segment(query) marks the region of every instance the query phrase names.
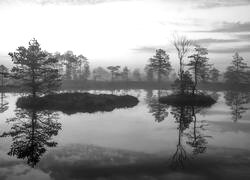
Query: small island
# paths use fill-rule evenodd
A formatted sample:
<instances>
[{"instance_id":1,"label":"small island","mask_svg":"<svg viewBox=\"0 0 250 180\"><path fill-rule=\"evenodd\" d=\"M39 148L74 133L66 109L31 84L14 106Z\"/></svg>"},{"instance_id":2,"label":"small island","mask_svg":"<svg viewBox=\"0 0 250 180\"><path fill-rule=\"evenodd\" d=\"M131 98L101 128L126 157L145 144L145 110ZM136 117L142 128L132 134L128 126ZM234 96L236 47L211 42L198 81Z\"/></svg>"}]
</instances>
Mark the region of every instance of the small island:
<instances>
[{"instance_id":1,"label":"small island","mask_svg":"<svg viewBox=\"0 0 250 180\"><path fill-rule=\"evenodd\" d=\"M38 110L47 110L60 111L67 114L73 114L79 112L86 112L90 113L100 111L111 111L117 108L129 108L137 105L139 101L137 98L129 95L123 95L121 96L109 94L99 94L99 95L87 93L80 93L63 93L46 95L41 97L36 97L35 99L30 96L24 97L19 98L16 103L17 107L22 108L28 109L35 108Z\"/></svg>"},{"instance_id":2,"label":"small island","mask_svg":"<svg viewBox=\"0 0 250 180\"><path fill-rule=\"evenodd\" d=\"M207 95L202 94L194 95L189 95L185 94L181 95L175 94L173 94L171 95L159 98L159 102L161 103L170 105L175 106L186 106L190 105L191 106L208 107L212 105L216 102L213 98Z\"/></svg>"},{"instance_id":3,"label":"small island","mask_svg":"<svg viewBox=\"0 0 250 180\"><path fill-rule=\"evenodd\" d=\"M172 86L173 88L173 94L163 97L159 98L159 102L170 105L175 106L194 106L205 107L213 105L216 101L211 97L202 92L199 92L198 87L197 89L198 84L203 78L208 75L202 70L207 69L211 66L208 62L208 58L205 56L208 54L208 50L198 45L193 44L193 42L183 37L178 39L174 42L174 46L175 46L178 52L178 57L180 62L179 77L177 78ZM183 63L183 59L186 55L191 45L194 45L195 48L193 50L194 53L187 57L191 60L187 63ZM188 70L184 70L184 66L189 67Z\"/></svg>"}]
</instances>

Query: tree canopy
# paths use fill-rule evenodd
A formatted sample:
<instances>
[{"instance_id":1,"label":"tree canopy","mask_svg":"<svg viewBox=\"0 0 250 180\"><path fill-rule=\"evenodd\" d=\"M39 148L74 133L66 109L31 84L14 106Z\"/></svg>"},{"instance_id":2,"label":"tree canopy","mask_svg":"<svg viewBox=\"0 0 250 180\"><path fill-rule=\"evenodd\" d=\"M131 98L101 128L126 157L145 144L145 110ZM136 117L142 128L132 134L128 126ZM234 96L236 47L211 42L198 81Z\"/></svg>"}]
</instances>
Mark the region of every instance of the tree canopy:
<instances>
[{"instance_id":1,"label":"tree canopy","mask_svg":"<svg viewBox=\"0 0 250 180\"><path fill-rule=\"evenodd\" d=\"M35 97L39 94L47 94L52 92L56 90L60 85L60 76L56 67L57 59L45 51L41 50L40 45L36 39L32 39L29 43L28 49L22 46L18 47L17 51L9 54L11 56L14 66L11 71L12 71L12 77L16 79L21 80L22 84L30 94Z\"/></svg>"}]
</instances>

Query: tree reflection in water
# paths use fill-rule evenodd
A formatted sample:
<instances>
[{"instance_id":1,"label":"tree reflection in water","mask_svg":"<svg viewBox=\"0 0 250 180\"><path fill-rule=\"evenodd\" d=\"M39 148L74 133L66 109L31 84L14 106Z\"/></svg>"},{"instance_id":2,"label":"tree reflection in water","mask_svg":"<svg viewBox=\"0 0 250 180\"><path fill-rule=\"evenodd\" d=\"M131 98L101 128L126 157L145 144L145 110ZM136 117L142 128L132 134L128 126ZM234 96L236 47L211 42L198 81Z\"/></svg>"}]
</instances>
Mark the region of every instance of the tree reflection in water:
<instances>
[{"instance_id":1,"label":"tree reflection in water","mask_svg":"<svg viewBox=\"0 0 250 180\"><path fill-rule=\"evenodd\" d=\"M246 105L250 102L250 96L249 92L230 91L228 91L226 92L225 93L225 97L226 103L229 107L230 106L232 117L232 118L235 122L240 119L241 119L243 114L249 109L250 109L250 107Z\"/></svg>"},{"instance_id":2,"label":"tree reflection in water","mask_svg":"<svg viewBox=\"0 0 250 180\"><path fill-rule=\"evenodd\" d=\"M208 125L205 120L199 121L197 121L197 119L196 114L200 112L203 109L201 108L192 106L192 112L193 122L192 120L193 125L190 130L190 132L186 133L188 140L189 141L185 142L193 148L193 155L197 155L205 152L207 148L207 138L211 138L211 136L208 136L202 133L206 130L205 127L208 126Z\"/></svg>"},{"instance_id":3,"label":"tree reflection in water","mask_svg":"<svg viewBox=\"0 0 250 180\"><path fill-rule=\"evenodd\" d=\"M168 111L167 111L169 107L168 105L160 103L159 100L160 96L161 98L161 93L163 93L159 90L157 90L157 96L153 96L153 95L152 91L148 91L146 101L148 105L149 109L149 112L152 113L153 117L154 117L156 122L160 122L164 120L168 115Z\"/></svg>"},{"instance_id":4,"label":"tree reflection in water","mask_svg":"<svg viewBox=\"0 0 250 180\"><path fill-rule=\"evenodd\" d=\"M4 92L0 92L1 93L0 96L0 113L2 113L6 111L7 109L8 111L9 106L8 105L9 103L5 101L6 96Z\"/></svg>"},{"instance_id":5,"label":"tree reflection in water","mask_svg":"<svg viewBox=\"0 0 250 180\"><path fill-rule=\"evenodd\" d=\"M200 112L202 109L201 107L189 106L175 106L177 107L172 107L171 113L178 124L178 139L177 148L175 152L172 157L170 165L172 169L184 168L184 162L189 159L186 151L183 144L182 145L182 140L183 136L187 136L187 139L186 144L190 145L192 147L193 151L193 155L196 155L200 153L204 153L206 149L207 142L206 138L210 136L207 136L203 135L201 131L205 130L205 121L199 121L200 125L199 126L197 125L198 121L197 122L196 114ZM193 123L193 130L188 133L184 133L185 130L191 129L190 124Z\"/></svg>"},{"instance_id":6,"label":"tree reflection in water","mask_svg":"<svg viewBox=\"0 0 250 180\"><path fill-rule=\"evenodd\" d=\"M12 125L11 130L2 134L1 137L12 137L12 144L8 153L11 156L15 156L20 159L24 159L27 158L27 164L33 167L40 161L40 157L46 152L46 147L55 147L58 143L52 140L52 136L56 136L61 128L61 123L58 122L58 114L54 112L50 111L38 111L35 109L16 109L15 112L16 117L9 119L7 119L7 123L11 123Z\"/></svg>"}]
</instances>

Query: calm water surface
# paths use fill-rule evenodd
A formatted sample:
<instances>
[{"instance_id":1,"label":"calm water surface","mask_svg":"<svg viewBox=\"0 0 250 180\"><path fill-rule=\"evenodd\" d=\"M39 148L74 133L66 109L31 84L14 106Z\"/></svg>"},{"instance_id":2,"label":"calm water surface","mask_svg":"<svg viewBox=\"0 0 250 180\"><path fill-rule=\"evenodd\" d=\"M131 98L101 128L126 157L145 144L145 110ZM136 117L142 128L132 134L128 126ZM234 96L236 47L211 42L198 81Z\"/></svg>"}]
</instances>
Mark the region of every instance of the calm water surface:
<instances>
[{"instance_id":1,"label":"calm water surface","mask_svg":"<svg viewBox=\"0 0 250 180\"><path fill-rule=\"evenodd\" d=\"M25 110L17 109L15 103L19 95L11 93L2 94L0 114L0 132L1 136L0 141L0 180L22 180L37 179L46 180L111 179L212 179L250 179L250 101L250 93L242 92L209 92L218 102L209 108L187 107L171 107L158 103L158 97L170 93L165 91L131 90L129 91L115 91L114 94L127 94L136 96L140 101L138 105L132 108L124 109L117 109L111 112L64 114L60 112ZM94 93L112 93L109 91L90 91Z\"/></svg>"}]
</instances>

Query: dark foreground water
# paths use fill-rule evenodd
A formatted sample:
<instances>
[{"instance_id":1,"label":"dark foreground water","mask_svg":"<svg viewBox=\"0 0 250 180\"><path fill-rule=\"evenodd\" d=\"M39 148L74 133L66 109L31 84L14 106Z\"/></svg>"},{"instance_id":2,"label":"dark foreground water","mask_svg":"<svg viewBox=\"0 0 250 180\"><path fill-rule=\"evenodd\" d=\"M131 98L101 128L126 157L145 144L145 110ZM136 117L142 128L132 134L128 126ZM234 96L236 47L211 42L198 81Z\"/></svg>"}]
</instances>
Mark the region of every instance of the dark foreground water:
<instances>
[{"instance_id":1,"label":"dark foreground water","mask_svg":"<svg viewBox=\"0 0 250 180\"><path fill-rule=\"evenodd\" d=\"M94 179L101 180L110 179L114 180L119 179L124 180L129 179L148 180L162 179L250 179L250 94L241 92L209 92L218 102L211 107L203 109L196 107L171 107L157 103L158 97L168 93L161 91L132 90L130 91L115 91L114 94L130 94L138 97L140 102L137 106L127 109L117 109L111 112L79 113L69 115L59 112L27 110L16 109L15 103L19 95L10 93L2 94L0 114L0 168L0 180L53 180L71 180ZM90 91L94 93L112 93L109 91Z\"/></svg>"}]
</instances>

